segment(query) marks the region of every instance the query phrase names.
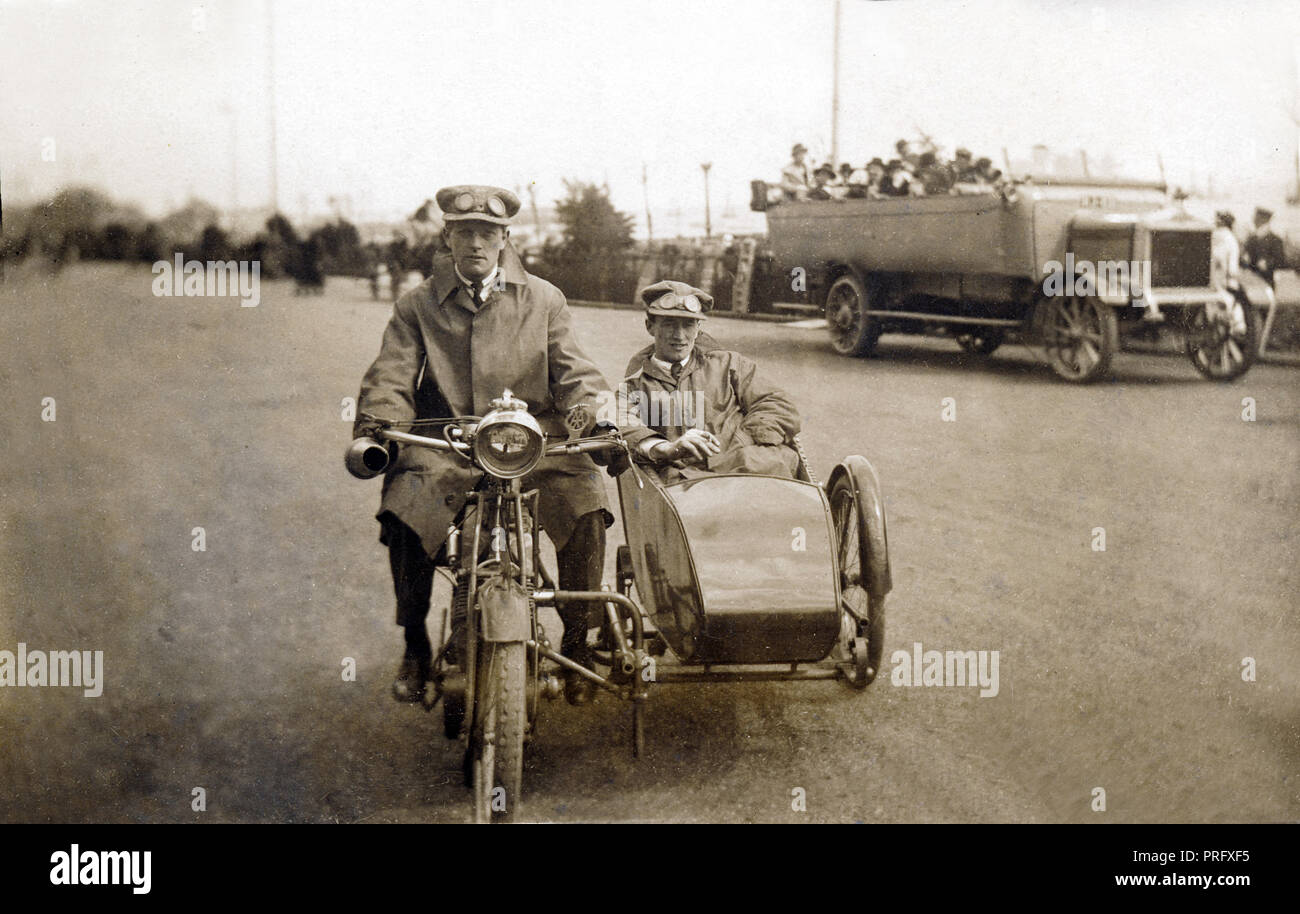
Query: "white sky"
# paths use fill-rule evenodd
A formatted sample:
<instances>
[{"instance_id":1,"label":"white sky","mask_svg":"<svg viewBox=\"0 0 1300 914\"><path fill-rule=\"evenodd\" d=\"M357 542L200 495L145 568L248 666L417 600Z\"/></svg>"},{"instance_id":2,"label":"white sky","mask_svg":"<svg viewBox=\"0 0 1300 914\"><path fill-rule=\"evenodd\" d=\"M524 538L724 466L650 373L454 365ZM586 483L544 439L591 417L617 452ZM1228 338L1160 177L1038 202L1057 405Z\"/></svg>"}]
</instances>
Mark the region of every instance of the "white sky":
<instances>
[{"instance_id":1,"label":"white sky","mask_svg":"<svg viewBox=\"0 0 1300 914\"><path fill-rule=\"evenodd\" d=\"M830 148L832 0L448 0L354 2L273 0L280 204L289 215L326 211L329 196L350 197L353 218L383 218L409 212L443 184L481 181L516 188L533 181L543 204L562 195L562 177L608 182L620 209L642 214L641 166L648 162L651 204L656 213L702 209L701 162L710 161L713 212L746 210L750 178L775 178L794 141L804 141L820 159ZM1025 150L1034 142L1140 162L1149 173L1160 149L1171 182L1205 185L1280 203L1295 175L1300 6L1292 0L1111 2L843 2L840 158L860 163L923 127L947 150L961 144L999 161L1003 145ZM0 0L0 176L7 201L28 201L73 181L93 183L158 215L195 193L221 206L265 204L269 197L268 5L262 0L47 0ZM54 139L55 162L42 160L45 139Z\"/></svg>"}]
</instances>

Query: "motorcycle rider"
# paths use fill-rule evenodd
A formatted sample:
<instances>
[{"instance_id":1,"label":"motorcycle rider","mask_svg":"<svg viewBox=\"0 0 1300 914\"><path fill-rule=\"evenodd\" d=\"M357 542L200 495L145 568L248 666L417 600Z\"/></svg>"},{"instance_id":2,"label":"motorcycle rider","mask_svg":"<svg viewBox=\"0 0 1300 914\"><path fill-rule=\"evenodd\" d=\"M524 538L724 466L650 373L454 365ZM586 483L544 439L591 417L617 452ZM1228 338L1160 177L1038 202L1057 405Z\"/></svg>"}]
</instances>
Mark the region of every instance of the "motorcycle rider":
<instances>
[{"instance_id":1,"label":"motorcycle rider","mask_svg":"<svg viewBox=\"0 0 1300 914\"><path fill-rule=\"evenodd\" d=\"M373 436L384 420L432 419L485 414L506 387L526 403L546 434L565 435L567 422L589 429L598 398L612 396L606 381L576 342L565 297L554 285L527 273L509 240L509 223L521 204L512 192L492 186L462 185L442 188L434 197L444 214L443 236L450 251L436 255L431 276L397 300L378 355L362 380L353 437ZM404 628L406 648L392 692L399 701L420 701L430 676L432 648L426 629L434 570L449 529L482 473L455 456L419 447L403 448L385 475L380 509L381 541L388 546L397 605L397 623ZM612 522L602 477L588 455L549 459L522 481L523 489L539 489L539 524L556 546L560 589L600 590L607 528ZM586 605L558 607L564 626L561 653L588 666ZM566 670L566 697L571 704L586 704L592 697L591 682Z\"/></svg>"}]
</instances>

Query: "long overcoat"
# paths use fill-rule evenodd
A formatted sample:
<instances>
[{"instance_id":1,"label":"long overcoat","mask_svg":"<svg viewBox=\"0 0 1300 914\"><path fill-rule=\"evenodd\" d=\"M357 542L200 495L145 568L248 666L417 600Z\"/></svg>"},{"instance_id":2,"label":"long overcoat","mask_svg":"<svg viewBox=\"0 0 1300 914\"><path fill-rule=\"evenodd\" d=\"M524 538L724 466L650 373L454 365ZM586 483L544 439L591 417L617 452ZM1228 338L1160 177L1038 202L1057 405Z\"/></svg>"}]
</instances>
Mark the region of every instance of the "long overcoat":
<instances>
[{"instance_id":1,"label":"long overcoat","mask_svg":"<svg viewBox=\"0 0 1300 914\"><path fill-rule=\"evenodd\" d=\"M373 432L375 419L398 421L468 415L483 416L506 387L524 401L547 435L566 435L564 416L573 406L582 405L595 417L601 400L613 397L606 381L576 342L565 297L555 286L526 272L515 250L507 243L499 262L499 278L479 305L459 281L449 254L436 256L431 277L397 299L377 357L362 379L354 437ZM417 532L428 555L436 555L447 535L449 527L482 474L456 456L407 445L384 476L379 520L388 512ZM577 517L603 509L607 526L611 521L603 477L587 455L548 459L522 483L540 488L539 523L559 548L568 541Z\"/></svg>"}]
</instances>

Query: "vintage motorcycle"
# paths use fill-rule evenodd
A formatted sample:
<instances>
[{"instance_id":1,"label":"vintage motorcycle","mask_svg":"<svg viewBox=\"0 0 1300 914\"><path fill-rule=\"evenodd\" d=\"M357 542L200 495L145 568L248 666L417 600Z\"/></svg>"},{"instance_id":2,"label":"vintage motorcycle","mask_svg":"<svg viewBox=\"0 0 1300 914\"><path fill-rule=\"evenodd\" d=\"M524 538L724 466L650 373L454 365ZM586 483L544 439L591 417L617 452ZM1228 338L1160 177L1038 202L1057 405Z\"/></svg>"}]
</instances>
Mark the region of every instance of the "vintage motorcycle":
<instances>
[{"instance_id":1,"label":"vintage motorcycle","mask_svg":"<svg viewBox=\"0 0 1300 914\"><path fill-rule=\"evenodd\" d=\"M651 683L839 679L857 691L867 688L880 666L884 631L884 598L892 588L883 499L875 472L862 456L848 457L835 467L825 488L815 481L802 454L797 478L722 474L666 485L634 464L617 477L626 544L617 550L617 590L562 591L539 559L537 490L522 491L521 481L546 458L582 453L631 461L631 450L616 430L550 443L526 405L506 389L485 416L389 424L349 447L345 462L352 475L367 479L386 471L397 447L427 447L457 456L484 473L450 531L440 560L454 585L424 707L442 702L445 736L466 742L464 772L476 822L515 821L521 813L524 748L537 716L539 700L563 694L556 668L574 671L631 704L633 756L644 753L644 707ZM555 652L538 620L538 607L585 602L604 610L592 669ZM403 430L437 421L442 437L430 437Z\"/></svg>"}]
</instances>

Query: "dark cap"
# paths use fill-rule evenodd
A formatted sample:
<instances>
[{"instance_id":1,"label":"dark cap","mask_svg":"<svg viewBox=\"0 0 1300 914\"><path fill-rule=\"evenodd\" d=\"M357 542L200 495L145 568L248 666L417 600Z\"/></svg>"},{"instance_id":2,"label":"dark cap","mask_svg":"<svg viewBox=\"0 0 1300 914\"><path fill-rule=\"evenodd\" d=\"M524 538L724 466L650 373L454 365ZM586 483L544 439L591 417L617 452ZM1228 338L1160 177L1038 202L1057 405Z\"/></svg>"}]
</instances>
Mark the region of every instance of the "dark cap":
<instances>
[{"instance_id":1,"label":"dark cap","mask_svg":"<svg viewBox=\"0 0 1300 914\"><path fill-rule=\"evenodd\" d=\"M886 167L884 161L879 157L874 157L867 164L866 168L870 168L873 165L879 166L882 168Z\"/></svg>"},{"instance_id":2,"label":"dark cap","mask_svg":"<svg viewBox=\"0 0 1300 914\"><path fill-rule=\"evenodd\" d=\"M518 211L521 204L516 195L506 189L480 185L458 185L443 188L436 193L435 198L444 215L444 222L469 221L480 221L504 226L509 225L512 218Z\"/></svg>"},{"instance_id":3,"label":"dark cap","mask_svg":"<svg viewBox=\"0 0 1300 914\"><path fill-rule=\"evenodd\" d=\"M1260 218L1267 220L1271 219L1274 214L1273 211L1265 207L1260 206L1255 209L1254 214L1256 218Z\"/></svg>"},{"instance_id":4,"label":"dark cap","mask_svg":"<svg viewBox=\"0 0 1300 914\"><path fill-rule=\"evenodd\" d=\"M797 155L802 152L803 153L808 152L807 147L800 143L796 143L792 148L791 153L792 157Z\"/></svg>"},{"instance_id":5,"label":"dark cap","mask_svg":"<svg viewBox=\"0 0 1300 914\"><path fill-rule=\"evenodd\" d=\"M691 318L701 320L706 319L706 312L712 309L714 299L709 294L682 282L665 280L649 285L641 291L640 297L646 309L647 316L661 316Z\"/></svg>"},{"instance_id":6,"label":"dark cap","mask_svg":"<svg viewBox=\"0 0 1300 914\"><path fill-rule=\"evenodd\" d=\"M826 174L833 178L836 176L836 172L833 166L828 163L826 163L817 167L814 172L814 176L822 174Z\"/></svg>"},{"instance_id":7,"label":"dark cap","mask_svg":"<svg viewBox=\"0 0 1300 914\"><path fill-rule=\"evenodd\" d=\"M1220 210L1215 213L1216 224L1230 228L1234 226L1235 219L1231 212L1224 210Z\"/></svg>"},{"instance_id":8,"label":"dark cap","mask_svg":"<svg viewBox=\"0 0 1300 914\"><path fill-rule=\"evenodd\" d=\"M972 157L972 153L966 148L958 148L955 153L955 157L969 159Z\"/></svg>"}]
</instances>

